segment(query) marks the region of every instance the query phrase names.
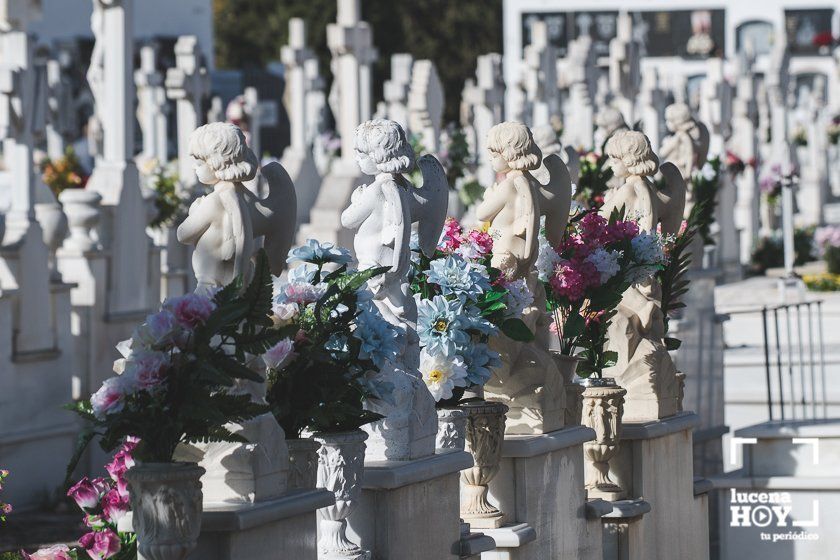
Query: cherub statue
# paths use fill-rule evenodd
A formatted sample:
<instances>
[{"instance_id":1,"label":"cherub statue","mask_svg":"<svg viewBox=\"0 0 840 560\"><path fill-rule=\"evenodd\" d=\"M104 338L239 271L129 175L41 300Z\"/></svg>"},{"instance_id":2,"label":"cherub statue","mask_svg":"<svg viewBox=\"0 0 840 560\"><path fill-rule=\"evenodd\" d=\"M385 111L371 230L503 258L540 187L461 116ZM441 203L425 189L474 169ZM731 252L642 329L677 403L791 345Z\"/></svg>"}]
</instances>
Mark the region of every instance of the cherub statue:
<instances>
[{"instance_id":1,"label":"cherub statue","mask_svg":"<svg viewBox=\"0 0 840 560\"><path fill-rule=\"evenodd\" d=\"M595 120L596 127L595 136L595 145L599 147L602 153L604 151L606 143L612 135L619 131L630 130L630 128L626 122L622 113L617 109L613 107L605 107L597 113Z\"/></svg>"},{"instance_id":2,"label":"cherub statue","mask_svg":"<svg viewBox=\"0 0 840 560\"><path fill-rule=\"evenodd\" d=\"M374 294L374 302L385 318L405 333L402 357L392 369L381 372L384 380L394 384L394 403L369 403L370 408L386 417L366 427L372 436L368 441L368 456L383 459L412 459L433 453L436 428L434 401L419 375L419 340L416 332L417 308L409 287L410 243L412 225L416 223L421 251L428 255L433 254L445 221L448 199L448 186L444 170L433 156L423 156L418 163L423 177L423 187L416 187L404 176L414 168L414 153L401 127L395 121L376 119L361 124L355 131L356 158L362 172L375 178L373 182L356 188L351 196L350 206L341 214L342 227L358 230L353 242L360 269L389 266L389 271L371 281L369 285Z\"/></svg>"},{"instance_id":3,"label":"cherub statue","mask_svg":"<svg viewBox=\"0 0 840 560\"><path fill-rule=\"evenodd\" d=\"M227 284L241 274L247 283L251 272L251 259L259 244L257 239L264 236L263 245L267 252L273 275L278 275L283 271L286 256L294 238L296 213L296 195L291 179L279 163L274 162L259 170L256 157L248 147L242 131L234 125L227 123L211 123L198 128L190 137L190 153L196 161L196 173L200 182L213 188L212 192L195 200L191 206L187 217L177 229L177 238L182 243L195 246L192 262L198 285L198 291L204 291ZM260 170L269 187L269 195L261 201L242 184L256 177Z\"/></svg>"},{"instance_id":4,"label":"cherub statue","mask_svg":"<svg viewBox=\"0 0 840 560\"><path fill-rule=\"evenodd\" d=\"M507 281L524 281L534 297L534 303L523 312L523 320L537 335L537 340L529 343L517 342L503 336L494 337L489 345L501 355L502 366L496 369L485 387L485 395L504 402L510 407L506 429L508 434L532 434L552 431L563 427L565 396L562 378L549 352L547 335L549 319L545 311L545 295L534 266L539 246L540 217L545 215L545 231L549 242L556 245L561 241L568 221L571 198L571 183L568 171L558 155L552 154L543 160L541 152L534 142L531 131L521 122L504 122L493 127L488 134L488 146L494 170L504 176L486 190L476 212L477 219L490 222L489 232L494 238L492 265L502 271ZM530 174L543 164L545 184Z\"/></svg>"},{"instance_id":5,"label":"cherub statue","mask_svg":"<svg viewBox=\"0 0 840 560\"><path fill-rule=\"evenodd\" d=\"M693 118L689 106L683 103L675 103L667 107L665 111L666 126L672 134L664 138L660 150L660 156L663 161L671 161L676 165L685 181L689 181L693 172L704 164L708 155L710 139L709 131L703 124Z\"/></svg>"},{"instance_id":6,"label":"cherub statue","mask_svg":"<svg viewBox=\"0 0 840 560\"><path fill-rule=\"evenodd\" d=\"M654 277L627 288L608 331L608 350L617 352L618 357L616 365L603 371L606 376L615 377L620 385L628 390L624 416L626 421L637 421L657 419L676 412L679 389L676 377L676 370L664 342L664 317L661 307L661 287ZM663 165L663 174L666 178L666 187L659 191L650 179L658 171L659 163L645 134L634 131L622 131L612 136L605 146L614 174L624 183L612 192L600 211L606 218L616 209L624 208L626 218L636 219L641 230L654 234L659 225L663 234L673 234L679 230L685 204L685 184L675 166L669 162Z\"/></svg>"}]
</instances>

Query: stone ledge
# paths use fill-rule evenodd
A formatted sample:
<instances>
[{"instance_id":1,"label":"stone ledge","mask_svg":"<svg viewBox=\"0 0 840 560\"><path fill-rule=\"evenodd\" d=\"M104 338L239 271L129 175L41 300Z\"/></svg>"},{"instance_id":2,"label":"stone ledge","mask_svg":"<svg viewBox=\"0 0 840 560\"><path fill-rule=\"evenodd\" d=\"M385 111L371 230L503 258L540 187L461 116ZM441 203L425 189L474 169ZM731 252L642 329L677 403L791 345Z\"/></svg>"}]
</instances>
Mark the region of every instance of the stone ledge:
<instances>
[{"instance_id":1,"label":"stone ledge","mask_svg":"<svg viewBox=\"0 0 840 560\"><path fill-rule=\"evenodd\" d=\"M614 522L627 521L637 518L651 511L651 504L641 499L633 500L622 500L611 502L612 510L608 513L602 516L602 520Z\"/></svg>"},{"instance_id":2,"label":"stone ledge","mask_svg":"<svg viewBox=\"0 0 840 560\"><path fill-rule=\"evenodd\" d=\"M300 490L291 492L276 499L250 504L235 504L215 506L208 505L202 514L202 532L229 532L245 530L317 510L335 503L334 494L324 489L319 488L314 490Z\"/></svg>"},{"instance_id":3,"label":"stone ledge","mask_svg":"<svg viewBox=\"0 0 840 560\"><path fill-rule=\"evenodd\" d=\"M806 491L840 491L840 477L805 477L799 476L793 477L789 476L755 477L745 476L742 471L734 471L734 472L719 476L711 477L710 481L716 489L743 488L775 490Z\"/></svg>"},{"instance_id":4,"label":"stone ledge","mask_svg":"<svg viewBox=\"0 0 840 560\"><path fill-rule=\"evenodd\" d=\"M12 356L12 362L18 364L23 364L56 361L62 354L61 349L55 348L49 348L47 349L35 350L23 352L15 352Z\"/></svg>"},{"instance_id":5,"label":"stone ledge","mask_svg":"<svg viewBox=\"0 0 840 560\"><path fill-rule=\"evenodd\" d=\"M657 438L687 430L694 428L700 424L700 418L695 412L680 412L672 416L653 421L626 423L622 425L621 440L636 440Z\"/></svg>"},{"instance_id":6,"label":"stone ledge","mask_svg":"<svg viewBox=\"0 0 840 560\"><path fill-rule=\"evenodd\" d=\"M74 440L79 431L79 427L71 418L70 421L43 427L29 428L17 431L0 433L0 448L8 448L19 444L23 444L41 440L52 439L67 436L73 436Z\"/></svg>"},{"instance_id":7,"label":"stone ledge","mask_svg":"<svg viewBox=\"0 0 840 560\"><path fill-rule=\"evenodd\" d=\"M362 488L366 490L389 490L455 473L473 466L473 457L465 451L447 451L435 453L435 455L419 459L407 461L376 461L366 462L364 470Z\"/></svg>"},{"instance_id":8,"label":"stone ledge","mask_svg":"<svg viewBox=\"0 0 840 560\"><path fill-rule=\"evenodd\" d=\"M730 427L725 425L721 425L693 431L693 440L695 445L705 443L721 437L730 432Z\"/></svg>"},{"instance_id":9,"label":"stone ledge","mask_svg":"<svg viewBox=\"0 0 840 560\"><path fill-rule=\"evenodd\" d=\"M613 505L612 503L600 498L596 498L587 501L585 505L586 513L586 517L589 519L597 519L605 516L613 511Z\"/></svg>"},{"instance_id":10,"label":"stone ledge","mask_svg":"<svg viewBox=\"0 0 840 560\"><path fill-rule=\"evenodd\" d=\"M735 437L752 437L762 439L789 439L793 437L840 437L840 419L835 418L831 419L797 420L784 420L770 421L739 429L734 432Z\"/></svg>"},{"instance_id":11,"label":"stone ledge","mask_svg":"<svg viewBox=\"0 0 840 560\"><path fill-rule=\"evenodd\" d=\"M514 435L505 437L502 448L502 456L508 458L523 458L546 454L553 451L578 445L595 439L595 432L590 428L582 426L573 426L545 434L531 435Z\"/></svg>"},{"instance_id":12,"label":"stone ledge","mask_svg":"<svg viewBox=\"0 0 840 560\"><path fill-rule=\"evenodd\" d=\"M460 541L454 546L459 550L453 550L453 555L459 556L463 558L480 554L480 553L494 550L497 546L495 540L491 537L483 533L470 533L461 537Z\"/></svg>"},{"instance_id":13,"label":"stone ledge","mask_svg":"<svg viewBox=\"0 0 840 560\"><path fill-rule=\"evenodd\" d=\"M694 496L704 495L708 493L714 489L714 485L712 481L708 479L699 477L695 477L693 487Z\"/></svg>"},{"instance_id":14,"label":"stone ledge","mask_svg":"<svg viewBox=\"0 0 840 560\"><path fill-rule=\"evenodd\" d=\"M519 523L506 525L495 529L482 529L482 532L487 536L491 537L496 542L496 548L517 548L537 539L536 531L527 523Z\"/></svg>"}]
</instances>

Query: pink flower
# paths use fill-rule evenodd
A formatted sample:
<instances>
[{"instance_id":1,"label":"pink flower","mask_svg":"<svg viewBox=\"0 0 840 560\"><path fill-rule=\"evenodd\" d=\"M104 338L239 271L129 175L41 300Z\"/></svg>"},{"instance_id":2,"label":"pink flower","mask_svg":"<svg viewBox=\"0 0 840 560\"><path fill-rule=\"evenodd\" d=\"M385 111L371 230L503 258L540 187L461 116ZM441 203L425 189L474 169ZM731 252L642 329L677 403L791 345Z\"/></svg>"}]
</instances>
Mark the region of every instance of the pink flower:
<instances>
[{"instance_id":1,"label":"pink flower","mask_svg":"<svg viewBox=\"0 0 840 560\"><path fill-rule=\"evenodd\" d=\"M103 513L113 525L117 525L120 520L130 509L128 497L122 495L119 491L115 489L106 494L102 500L102 505Z\"/></svg>"},{"instance_id":2,"label":"pink flower","mask_svg":"<svg viewBox=\"0 0 840 560\"><path fill-rule=\"evenodd\" d=\"M119 552L121 547L121 543L118 535L109 529L101 531L87 533L79 539L79 543L86 551L91 559L96 560L100 560L110 558Z\"/></svg>"},{"instance_id":3,"label":"pink flower","mask_svg":"<svg viewBox=\"0 0 840 560\"><path fill-rule=\"evenodd\" d=\"M445 252L451 253L458 249L461 245L463 241L462 236L462 228L459 222L455 219L450 217L445 222L442 236L438 244L438 249Z\"/></svg>"},{"instance_id":4,"label":"pink flower","mask_svg":"<svg viewBox=\"0 0 840 560\"><path fill-rule=\"evenodd\" d=\"M585 281L580 272L576 270L567 262L558 264L554 274L550 279L550 285L558 295L565 297L572 301L577 301L583 298L585 290Z\"/></svg>"},{"instance_id":5,"label":"pink flower","mask_svg":"<svg viewBox=\"0 0 840 560\"><path fill-rule=\"evenodd\" d=\"M190 293L183 296L169 298L163 303L164 308L173 313L179 325L188 329L193 329L207 320L216 307L212 300L204 296L193 293Z\"/></svg>"},{"instance_id":6,"label":"pink flower","mask_svg":"<svg viewBox=\"0 0 840 560\"><path fill-rule=\"evenodd\" d=\"M153 314L147 316L144 324L137 328L132 336L133 341L137 343L141 346L151 348L164 346L174 343L179 333L179 327L178 322L174 314L167 309L163 309L157 313Z\"/></svg>"},{"instance_id":7,"label":"pink flower","mask_svg":"<svg viewBox=\"0 0 840 560\"><path fill-rule=\"evenodd\" d=\"M282 340L266 351L262 357L267 368L276 370L281 368L289 361L295 357L294 347L294 342L288 338Z\"/></svg>"},{"instance_id":8,"label":"pink flower","mask_svg":"<svg viewBox=\"0 0 840 560\"><path fill-rule=\"evenodd\" d=\"M140 350L131 354L130 358L126 361L123 375L124 383L133 389L148 390L157 387L164 381L166 372L169 368L171 364L169 354L164 352Z\"/></svg>"},{"instance_id":9,"label":"pink flower","mask_svg":"<svg viewBox=\"0 0 840 560\"><path fill-rule=\"evenodd\" d=\"M285 287L286 298L286 302L304 304L306 304L317 301L326 291L326 285L322 283L317 285L313 285L308 283L290 283Z\"/></svg>"},{"instance_id":10,"label":"pink flower","mask_svg":"<svg viewBox=\"0 0 840 560\"><path fill-rule=\"evenodd\" d=\"M67 495L73 499L80 508L84 510L93 509L98 506L100 498L100 492L87 477L83 477L80 481L68 490Z\"/></svg>"},{"instance_id":11,"label":"pink flower","mask_svg":"<svg viewBox=\"0 0 840 560\"><path fill-rule=\"evenodd\" d=\"M139 443L140 439L134 436L127 436L123 445L122 450L123 451L128 454L132 453Z\"/></svg>"},{"instance_id":12,"label":"pink flower","mask_svg":"<svg viewBox=\"0 0 840 560\"><path fill-rule=\"evenodd\" d=\"M21 551L24 560L71 560L70 549L65 545L55 545L48 548L44 548L37 551L30 555L25 552Z\"/></svg>"},{"instance_id":13,"label":"pink flower","mask_svg":"<svg viewBox=\"0 0 840 560\"><path fill-rule=\"evenodd\" d=\"M626 221L618 221L611 225L607 226L605 233L603 237L604 243L608 243L629 240L635 237L639 234L639 229L638 225L635 221L630 220Z\"/></svg>"},{"instance_id":14,"label":"pink flower","mask_svg":"<svg viewBox=\"0 0 840 560\"><path fill-rule=\"evenodd\" d=\"M488 233L477 230L471 230L468 234L468 239L475 249L478 254L482 257L492 252L493 244L493 238Z\"/></svg>"},{"instance_id":15,"label":"pink flower","mask_svg":"<svg viewBox=\"0 0 840 560\"><path fill-rule=\"evenodd\" d=\"M11 504L6 503L2 503L2 507L0 507L0 512L1 510L3 514L8 514L12 512L13 508Z\"/></svg>"},{"instance_id":16,"label":"pink flower","mask_svg":"<svg viewBox=\"0 0 840 560\"><path fill-rule=\"evenodd\" d=\"M101 420L108 414L121 411L124 406L125 386L122 379L118 377L113 377L105 380L99 390L91 396L91 405L95 416Z\"/></svg>"},{"instance_id":17,"label":"pink flower","mask_svg":"<svg viewBox=\"0 0 840 560\"><path fill-rule=\"evenodd\" d=\"M121 496L128 496L127 482L124 477L126 471L133 467L136 463L128 452L121 450L114 456L114 460L105 467L112 479L116 484L117 490Z\"/></svg>"}]
</instances>

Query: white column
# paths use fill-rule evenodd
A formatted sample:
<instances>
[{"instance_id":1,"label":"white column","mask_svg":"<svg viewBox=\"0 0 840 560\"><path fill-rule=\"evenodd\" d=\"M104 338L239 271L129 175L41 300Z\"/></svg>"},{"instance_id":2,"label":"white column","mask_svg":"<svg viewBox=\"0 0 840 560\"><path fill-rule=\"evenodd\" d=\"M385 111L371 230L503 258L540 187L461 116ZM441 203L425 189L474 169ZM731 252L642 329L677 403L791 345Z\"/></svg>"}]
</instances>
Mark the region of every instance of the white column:
<instances>
[{"instance_id":1,"label":"white column","mask_svg":"<svg viewBox=\"0 0 840 560\"><path fill-rule=\"evenodd\" d=\"M157 69L157 48L154 44L141 47L140 54L140 67L135 73L135 84L137 88L138 104L138 119L143 133L143 154L145 158L158 160L161 164L165 164L168 158L167 139L167 120L165 112L166 102L166 92L164 86L164 77Z\"/></svg>"}]
</instances>

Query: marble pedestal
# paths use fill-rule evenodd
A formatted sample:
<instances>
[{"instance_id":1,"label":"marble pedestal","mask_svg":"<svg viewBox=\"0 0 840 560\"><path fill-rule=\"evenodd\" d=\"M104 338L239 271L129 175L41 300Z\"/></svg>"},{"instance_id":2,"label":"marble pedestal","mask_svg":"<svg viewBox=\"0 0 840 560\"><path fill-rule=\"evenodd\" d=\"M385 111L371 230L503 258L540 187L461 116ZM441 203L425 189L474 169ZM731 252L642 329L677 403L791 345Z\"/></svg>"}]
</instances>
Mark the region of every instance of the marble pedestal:
<instances>
[{"instance_id":1,"label":"marble pedestal","mask_svg":"<svg viewBox=\"0 0 840 560\"><path fill-rule=\"evenodd\" d=\"M606 502L611 506L609 512L602 516L603 530L603 560L641 560L645 557L644 526L644 515L652 511L649 503L640 499L634 500L623 500L612 502Z\"/></svg>"},{"instance_id":2,"label":"marble pedestal","mask_svg":"<svg viewBox=\"0 0 840 560\"><path fill-rule=\"evenodd\" d=\"M693 468L693 445L692 430L701 423L698 415L692 412L681 412L675 415L656 421L636 423L624 423L619 451L611 462L610 477L625 490L631 499L643 499L652 507L639 526L638 537L644 548L643 558L665 560L705 560L709 558L708 506L705 495L696 498Z\"/></svg>"},{"instance_id":3,"label":"marble pedestal","mask_svg":"<svg viewBox=\"0 0 840 560\"><path fill-rule=\"evenodd\" d=\"M372 553L375 560L423 560L452 558L460 555L459 488L460 471L473 465L471 454L461 451L439 451L434 456L408 461L366 461L363 478L363 491L357 506L349 518L347 533L351 540Z\"/></svg>"},{"instance_id":4,"label":"marble pedestal","mask_svg":"<svg viewBox=\"0 0 840 560\"><path fill-rule=\"evenodd\" d=\"M482 560L540 560L552 558L602 559L600 517L592 514L587 507L584 474L583 443L595 438L594 430L586 427L573 426L545 434L529 436L506 436L502 449L502 458L499 472L490 484L490 501L506 514L507 524L497 529L482 529L483 533L496 541L497 550L483 553Z\"/></svg>"}]
</instances>

